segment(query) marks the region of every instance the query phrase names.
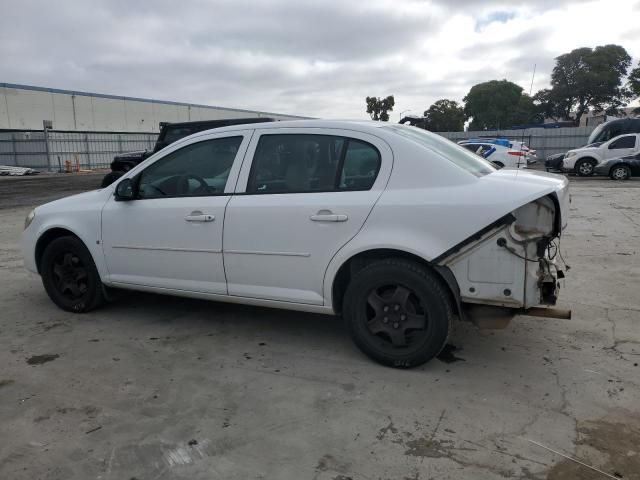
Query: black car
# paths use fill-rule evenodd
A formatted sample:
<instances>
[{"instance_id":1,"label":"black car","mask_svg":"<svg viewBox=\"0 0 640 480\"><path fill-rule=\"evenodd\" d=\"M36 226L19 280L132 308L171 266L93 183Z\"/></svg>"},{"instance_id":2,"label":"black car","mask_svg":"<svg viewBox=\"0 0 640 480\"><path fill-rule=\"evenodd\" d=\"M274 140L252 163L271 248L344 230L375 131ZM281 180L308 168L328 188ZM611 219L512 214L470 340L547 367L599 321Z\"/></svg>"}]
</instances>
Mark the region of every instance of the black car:
<instances>
[{"instance_id":1,"label":"black car","mask_svg":"<svg viewBox=\"0 0 640 480\"><path fill-rule=\"evenodd\" d=\"M595 174L609 176L615 180L626 180L633 176L640 176L640 153L633 155L611 159L604 162L595 167Z\"/></svg>"},{"instance_id":2,"label":"black car","mask_svg":"<svg viewBox=\"0 0 640 480\"><path fill-rule=\"evenodd\" d=\"M565 156L565 153L561 153L557 154L549 155L544 162L545 168L547 172L552 172L556 171L558 172L562 171L563 160Z\"/></svg>"},{"instance_id":3,"label":"black car","mask_svg":"<svg viewBox=\"0 0 640 480\"><path fill-rule=\"evenodd\" d=\"M233 125L258 123L275 121L275 119L266 117L257 117L255 118L223 119L175 123L161 123L161 129L153 150L151 151L145 150L120 154L115 156L110 166L112 170L102 179L101 188L108 186L125 173L155 153L161 150L167 146L187 136L201 131Z\"/></svg>"}]
</instances>

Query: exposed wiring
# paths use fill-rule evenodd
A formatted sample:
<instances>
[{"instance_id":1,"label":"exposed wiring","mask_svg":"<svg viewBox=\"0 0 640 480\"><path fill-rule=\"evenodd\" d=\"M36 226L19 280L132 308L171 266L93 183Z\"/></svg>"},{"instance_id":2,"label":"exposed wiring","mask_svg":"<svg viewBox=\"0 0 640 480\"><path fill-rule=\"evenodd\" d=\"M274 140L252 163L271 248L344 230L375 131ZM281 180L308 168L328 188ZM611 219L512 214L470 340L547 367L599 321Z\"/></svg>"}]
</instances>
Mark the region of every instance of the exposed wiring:
<instances>
[{"instance_id":1,"label":"exposed wiring","mask_svg":"<svg viewBox=\"0 0 640 480\"><path fill-rule=\"evenodd\" d=\"M512 254L517 257L526 261L532 262L537 264L539 260L535 259L530 259L525 256L523 256L518 253L511 247L507 245L505 240L505 242L503 243L498 243L498 245L504 248Z\"/></svg>"}]
</instances>

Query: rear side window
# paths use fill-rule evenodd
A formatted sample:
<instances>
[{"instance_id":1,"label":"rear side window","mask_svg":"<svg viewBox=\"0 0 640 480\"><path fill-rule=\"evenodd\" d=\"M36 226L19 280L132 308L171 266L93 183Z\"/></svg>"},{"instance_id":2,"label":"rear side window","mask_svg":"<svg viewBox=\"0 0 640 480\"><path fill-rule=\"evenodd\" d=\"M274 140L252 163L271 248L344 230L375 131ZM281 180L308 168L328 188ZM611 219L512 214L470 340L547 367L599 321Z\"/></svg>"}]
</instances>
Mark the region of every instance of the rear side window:
<instances>
[{"instance_id":1,"label":"rear side window","mask_svg":"<svg viewBox=\"0 0 640 480\"><path fill-rule=\"evenodd\" d=\"M382 128L390 130L403 137L413 141L432 151L436 152L449 161L466 171L478 177L494 172L496 168L492 166L490 162L451 141L440 136L419 128L391 124Z\"/></svg>"},{"instance_id":2,"label":"rear side window","mask_svg":"<svg viewBox=\"0 0 640 480\"><path fill-rule=\"evenodd\" d=\"M609 149L635 148L636 137L631 135L629 136L625 136L618 139L614 141L609 145Z\"/></svg>"},{"instance_id":3,"label":"rear side window","mask_svg":"<svg viewBox=\"0 0 640 480\"><path fill-rule=\"evenodd\" d=\"M367 190L371 188L377 176L381 161L379 151L368 143L344 137L325 135L291 134L261 135L254 157L247 187L247 193L260 194L319 192L326 192L342 190Z\"/></svg>"}]
</instances>

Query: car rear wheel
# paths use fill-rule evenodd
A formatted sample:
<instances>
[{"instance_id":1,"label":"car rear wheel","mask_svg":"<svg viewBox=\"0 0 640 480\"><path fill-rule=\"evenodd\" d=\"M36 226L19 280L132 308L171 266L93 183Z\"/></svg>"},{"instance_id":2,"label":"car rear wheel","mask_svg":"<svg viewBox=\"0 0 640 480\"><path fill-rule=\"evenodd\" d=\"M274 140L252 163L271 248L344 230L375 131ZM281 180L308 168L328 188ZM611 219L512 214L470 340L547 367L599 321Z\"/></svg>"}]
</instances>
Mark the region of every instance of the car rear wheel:
<instances>
[{"instance_id":1,"label":"car rear wheel","mask_svg":"<svg viewBox=\"0 0 640 480\"><path fill-rule=\"evenodd\" d=\"M631 174L630 168L624 165L619 165L613 167L610 172L611 179L616 180L626 180L630 178Z\"/></svg>"},{"instance_id":2,"label":"car rear wheel","mask_svg":"<svg viewBox=\"0 0 640 480\"><path fill-rule=\"evenodd\" d=\"M349 284L345 293L343 314L353 340L363 353L382 364L399 368L408 368L423 364L437 355L446 344L453 315L450 297L446 289L434 274L419 264L402 259L386 259L369 264L357 273Z\"/></svg>"},{"instance_id":3,"label":"car rear wheel","mask_svg":"<svg viewBox=\"0 0 640 480\"><path fill-rule=\"evenodd\" d=\"M104 301L103 285L90 253L82 242L76 237L68 236L55 239L44 250L41 265L41 276L46 292L54 303L63 310L79 313L87 312L100 306Z\"/></svg>"},{"instance_id":4,"label":"car rear wheel","mask_svg":"<svg viewBox=\"0 0 640 480\"><path fill-rule=\"evenodd\" d=\"M577 162L575 166L575 172L580 176L589 176L593 175L596 163L593 159L582 159Z\"/></svg>"}]
</instances>

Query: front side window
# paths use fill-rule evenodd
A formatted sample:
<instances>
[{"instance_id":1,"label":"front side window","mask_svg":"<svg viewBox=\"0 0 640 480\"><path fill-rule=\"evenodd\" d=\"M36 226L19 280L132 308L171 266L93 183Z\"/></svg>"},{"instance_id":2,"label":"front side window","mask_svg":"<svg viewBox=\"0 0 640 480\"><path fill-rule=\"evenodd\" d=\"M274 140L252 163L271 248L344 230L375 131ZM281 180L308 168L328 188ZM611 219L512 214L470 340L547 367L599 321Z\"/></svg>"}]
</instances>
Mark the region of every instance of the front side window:
<instances>
[{"instance_id":1,"label":"front side window","mask_svg":"<svg viewBox=\"0 0 640 480\"><path fill-rule=\"evenodd\" d=\"M636 136L624 136L614 141L609 145L609 149L635 148Z\"/></svg>"},{"instance_id":2,"label":"front side window","mask_svg":"<svg viewBox=\"0 0 640 480\"><path fill-rule=\"evenodd\" d=\"M377 149L368 143L344 137L325 135L293 134L266 134L261 136L255 152L247 187L247 193L260 194L319 192L327 192L339 190L367 190L371 188L377 176L380 166L380 155Z\"/></svg>"},{"instance_id":3,"label":"front side window","mask_svg":"<svg viewBox=\"0 0 640 480\"><path fill-rule=\"evenodd\" d=\"M242 136L209 140L192 144L175 151L145 169L141 174L138 186L138 198L155 198L185 196L203 196L220 194L224 192L228 176L243 138Z\"/></svg>"}]
</instances>

